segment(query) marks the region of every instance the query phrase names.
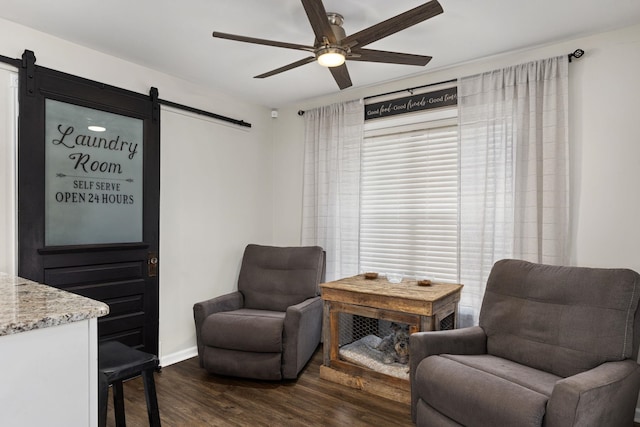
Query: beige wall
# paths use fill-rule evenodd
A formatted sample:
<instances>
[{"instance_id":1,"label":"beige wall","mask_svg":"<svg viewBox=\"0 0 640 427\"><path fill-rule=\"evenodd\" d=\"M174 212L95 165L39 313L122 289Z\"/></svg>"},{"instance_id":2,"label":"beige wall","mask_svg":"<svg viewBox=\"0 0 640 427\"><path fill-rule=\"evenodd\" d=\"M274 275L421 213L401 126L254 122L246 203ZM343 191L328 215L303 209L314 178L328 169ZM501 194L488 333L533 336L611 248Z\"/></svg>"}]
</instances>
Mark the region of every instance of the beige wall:
<instances>
[{"instance_id":1,"label":"beige wall","mask_svg":"<svg viewBox=\"0 0 640 427\"><path fill-rule=\"evenodd\" d=\"M249 131L171 109L163 108L161 126L162 143L161 158L161 201L160 338L164 364L195 355L195 333L192 308L194 303L235 290L242 253L247 243L271 244L271 181L271 145L268 139L255 137L257 132L268 134L265 129ZM259 116L253 118L259 122L253 124L262 127ZM250 116L245 121L253 122Z\"/></svg>"}]
</instances>

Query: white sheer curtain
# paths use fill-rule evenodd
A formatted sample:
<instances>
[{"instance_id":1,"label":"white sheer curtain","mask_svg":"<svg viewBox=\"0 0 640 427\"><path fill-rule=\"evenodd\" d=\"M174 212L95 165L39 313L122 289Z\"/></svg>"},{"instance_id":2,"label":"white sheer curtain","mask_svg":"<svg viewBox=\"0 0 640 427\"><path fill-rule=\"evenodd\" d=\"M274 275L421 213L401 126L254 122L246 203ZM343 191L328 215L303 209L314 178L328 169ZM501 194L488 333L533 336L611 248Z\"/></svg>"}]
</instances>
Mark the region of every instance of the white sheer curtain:
<instances>
[{"instance_id":1,"label":"white sheer curtain","mask_svg":"<svg viewBox=\"0 0 640 427\"><path fill-rule=\"evenodd\" d=\"M325 249L327 256L326 281L335 280L342 277L358 274L360 188L360 153L363 135L364 104L359 100L314 109L305 113L305 144L302 237L302 245L319 245Z\"/></svg>"},{"instance_id":2,"label":"white sheer curtain","mask_svg":"<svg viewBox=\"0 0 640 427\"><path fill-rule=\"evenodd\" d=\"M519 65L461 79L458 88L460 135L460 280L464 285L460 306L461 326L476 324L487 278L494 262L503 258L515 258L551 264L566 264L568 259L569 207L568 122L568 61L566 55Z\"/></svg>"}]
</instances>

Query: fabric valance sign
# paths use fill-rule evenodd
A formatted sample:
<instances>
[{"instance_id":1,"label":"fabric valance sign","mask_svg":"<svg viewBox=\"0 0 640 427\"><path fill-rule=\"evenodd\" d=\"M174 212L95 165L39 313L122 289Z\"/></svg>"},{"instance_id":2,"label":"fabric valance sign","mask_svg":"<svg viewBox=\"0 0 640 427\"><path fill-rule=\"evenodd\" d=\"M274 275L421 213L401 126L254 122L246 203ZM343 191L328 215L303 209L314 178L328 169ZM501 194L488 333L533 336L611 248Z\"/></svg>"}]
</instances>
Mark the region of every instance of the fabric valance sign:
<instances>
[{"instance_id":1,"label":"fabric valance sign","mask_svg":"<svg viewBox=\"0 0 640 427\"><path fill-rule=\"evenodd\" d=\"M456 105L457 103L457 86L444 89L409 96L365 105L365 120L373 119L431 109Z\"/></svg>"}]
</instances>

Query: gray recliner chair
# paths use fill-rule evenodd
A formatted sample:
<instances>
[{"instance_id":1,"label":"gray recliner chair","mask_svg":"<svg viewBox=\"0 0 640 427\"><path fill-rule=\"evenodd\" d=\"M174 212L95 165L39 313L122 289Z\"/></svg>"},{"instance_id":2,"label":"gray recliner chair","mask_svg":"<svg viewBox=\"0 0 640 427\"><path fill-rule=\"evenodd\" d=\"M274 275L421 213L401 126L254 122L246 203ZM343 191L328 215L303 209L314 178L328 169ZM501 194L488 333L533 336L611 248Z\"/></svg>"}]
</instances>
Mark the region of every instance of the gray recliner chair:
<instances>
[{"instance_id":1,"label":"gray recliner chair","mask_svg":"<svg viewBox=\"0 0 640 427\"><path fill-rule=\"evenodd\" d=\"M238 291L197 303L193 306L200 366L204 367L209 373L266 380L294 379L310 359L321 339L323 306L319 293L319 284L324 281L325 255L321 247L280 247L249 245L245 249L238 280Z\"/></svg>"},{"instance_id":2,"label":"gray recliner chair","mask_svg":"<svg viewBox=\"0 0 640 427\"><path fill-rule=\"evenodd\" d=\"M495 264L489 276L480 314L479 326L448 331L414 333L410 338L412 417L418 426L599 426L632 426L640 383L640 366L636 363L640 334L638 304L640 293L640 277L637 272L625 269L600 269L543 265L516 260L502 260Z\"/></svg>"}]
</instances>

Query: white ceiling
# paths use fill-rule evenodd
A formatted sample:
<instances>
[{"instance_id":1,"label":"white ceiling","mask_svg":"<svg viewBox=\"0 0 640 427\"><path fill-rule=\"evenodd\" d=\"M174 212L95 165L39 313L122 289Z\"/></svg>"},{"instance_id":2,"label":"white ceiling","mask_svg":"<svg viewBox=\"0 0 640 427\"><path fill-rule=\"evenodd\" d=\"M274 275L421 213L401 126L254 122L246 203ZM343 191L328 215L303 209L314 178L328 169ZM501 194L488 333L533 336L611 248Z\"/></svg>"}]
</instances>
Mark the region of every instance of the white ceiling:
<instances>
[{"instance_id":1,"label":"white ceiling","mask_svg":"<svg viewBox=\"0 0 640 427\"><path fill-rule=\"evenodd\" d=\"M300 0L2 0L0 10L1 17L126 60L269 107L281 107L304 100L337 92L338 88L329 71L314 63L264 79L253 79L257 75L309 56L307 52L215 39L210 34L215 31L312 46L314 37ZM348 61L348 66L354 87L368 86L491 55L590 34L640 23L640 0L440 0L444 13L372 44L368 48L434 56L426 67ZM347 36L426 2L426 0L324 0L325 10L343 14Z\"/></svg>"}]
</instances>

